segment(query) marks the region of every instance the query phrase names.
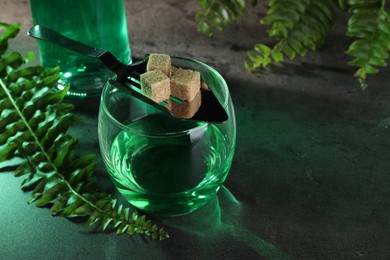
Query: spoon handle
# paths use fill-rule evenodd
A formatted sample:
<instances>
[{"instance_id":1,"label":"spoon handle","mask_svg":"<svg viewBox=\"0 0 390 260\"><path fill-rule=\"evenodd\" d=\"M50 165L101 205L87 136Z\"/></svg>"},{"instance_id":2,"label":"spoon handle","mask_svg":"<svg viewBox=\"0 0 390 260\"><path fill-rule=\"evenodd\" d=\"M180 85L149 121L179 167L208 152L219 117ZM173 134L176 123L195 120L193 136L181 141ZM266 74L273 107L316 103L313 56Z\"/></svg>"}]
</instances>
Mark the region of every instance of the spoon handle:
<instances>
[{"instance_id":1,"label":"spoon handle","mask_svg":"<svg viewBox=\"0 0 390 260\"><path fill-rule=\"evenodd\" d=\"M82 55L100 59L105 66L110 70L117 74L123 70L124 70L126 66L116 59L110 52L106 50L102 50L86 45L82 43L69 38L46 26L40 25L35 25L34 27L30 28L27 34L32 37L37 39L46 41L59 46L66 49L76 52Z\"/></svg>"},{"instance_id":2,"label":"spoon handle","mask_svg":"<svg viewBox=\"0 0 390 260\"><path fill-rule=\"evenodd\" d=\"M30 29L27 34L32 37L40 40L44 40L57 45L64 48L68 49L83 55L95 58L97 58L104 53L104 51L92 47L76 41L67 37L48 27L41 25L36 25Z\"/></svg>"}]
</instances>

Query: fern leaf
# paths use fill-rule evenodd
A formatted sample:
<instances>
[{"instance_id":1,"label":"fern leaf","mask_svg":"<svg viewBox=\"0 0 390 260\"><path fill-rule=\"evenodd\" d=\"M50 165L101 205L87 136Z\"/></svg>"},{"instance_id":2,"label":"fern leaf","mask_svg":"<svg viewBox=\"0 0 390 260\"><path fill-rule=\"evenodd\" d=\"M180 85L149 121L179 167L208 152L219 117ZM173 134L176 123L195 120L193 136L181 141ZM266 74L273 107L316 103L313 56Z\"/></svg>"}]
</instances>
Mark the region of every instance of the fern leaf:
<instances>
[{"instance_id":1,"label":"fern leaf","mask_svg":"<svg viewBox=\"0 0 390 260\"><path fill-rule=\"evenodd\" d=\"M249 71L261 68L265 68L272 62L280 62L284 60L284 56L294 59L296 55L305 56L308 51L315 51L316 45L323 42L334 24L336 17L333 4L331 0L305 0L301 1L289 0L274 0L269 2L269 8L266 15L260 22L263 24L272 26L268 31L269 36L273 37L278 41L273 48L267 47L263 44L259 44L255 45L254 50L248 53L249 60L245 61L245 66Z\"/></svg>"},{"instance_id":2,"label":"fern leaf","mask_svg":"<svg viewBox=\"0 0 390 260\"><path fill-rule=\"evenodd\" d=\"M103 231L109 228L115 231L119 234L123 233L132 234L136 233L162 240L170 237L164 229L159 229L152 225L150 221L136 213L130 216L128 213L129 209L123 210L123 206L117 204L115 200L108 194L98 192L95 185L91 179L96 165L95 161L95 155L85 155L81 157L75 158L75 150L78 140L67 133L69 126L77 119L70 113L72 105L61 103L69 88L60 90L55 87L59 78L59 68L45 69L40 66L32 67L20 66L28 61L19 54L14 52L3 56L9 39L16 36L19 27L15 25L7 25L1 22L0 27L6 28L0 39L0 161L5 161L18 155L25 159L17 168L13 174L17 177L25 176L21 186L22 190L32 192L28 202L40 207L50 206L52 215L60 215L70 218L83 216L88 217L87 224L89 226L101 221Z\"/></svg>"},{"instance_id":3,"label":"fern leaf","mask_svg":"<svg viewBox=\"0 0 390 260\"><path fill-rule=\"evenodd\" d=\"M379 71L378 67L382 67L387 66L386 60L388 59L390 47L390 12L385 9L385 0L360 1L356 0L349 0L349 11L352 15L349 20L347 36L357 38L349 47L347 54L355 58L349 62L349 65L360 67L355 74L359 81L362 88L364 89L367 87L366 80L367 74L377 73Z\"/></svg>"},{"instance_id":4,"label":"fern leaf","mask_svg":"<svg viewBox=\"0 0 390 260\"><path fill-rule=\"evenodd\" d=\"M14 38L19 33L20 29L20 24L14 24L0 23L0 30L4 30L4 31L0 37L0 56L3 55L6 51L8 47L8 40Z\"/></svg>"},{"instance_id":5,"label":"fern leaf","mask_svg":"<svg viewBox=\"0 0 390 260\"><path fill-rule=\"evenodd\" d=\"M226 26L233 23L237 20L238 16L245 12L246 5L245 0L197 0L203 9L197 13L196 18L198 25L198 31L199 31L209 36L213 36L213 29L222 30ZM251 3L252 5L256 5L257 1L252 0Z\"/></svg>"}]
</instances>

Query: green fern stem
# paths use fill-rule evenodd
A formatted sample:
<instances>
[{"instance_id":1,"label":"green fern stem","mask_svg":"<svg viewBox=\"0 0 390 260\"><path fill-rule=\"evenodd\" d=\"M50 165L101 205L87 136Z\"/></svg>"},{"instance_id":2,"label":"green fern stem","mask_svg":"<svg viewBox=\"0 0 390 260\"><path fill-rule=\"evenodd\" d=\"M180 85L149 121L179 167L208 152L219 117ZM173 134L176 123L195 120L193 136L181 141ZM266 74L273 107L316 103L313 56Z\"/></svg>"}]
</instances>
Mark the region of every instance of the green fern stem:
<instances>
[{"instance_id":1,"label":"green fern stem","mask_svg":"<svg viewBox=\"0 0 390 260\"><path fill-rule=\"evenodd\" d=\"M196 18L198 25L198 31L199 31L209 36L213 36L213 29L222 30L226 26L233 23L237 20L238 16L244 13L246 6L245 0L197 0L197 1L203 9L196 14ZM252 0L251 3L252 5L256 5L257 1Z\"/></svg>"},{"instance_id":2,"label":"green fern stem","mask_svg":"<svg viewBox=\"0 0 390 260\"><path fill-rule=\"evenodd\" d=\"M269 9L266 16L260 21L263 24L272 26L268 31L269 36L273 37L279 41L271 48L264 44L256 44L253 51L247 53L249 60L245 60L245 66L247 70L251 71L262 68L265 68L273 62L282 62L285 55L292 61L298 53L301 56L305 56L308 51L315 51L317 43L322 43L333 26L336 16L333 6L332 0L308 0L304 1L288 0L273 0L269 2Z\"/></svg>"},{"instance_id":3,"label":"green fern stem","mask_svg":"<svg viewBox=\"0 0 390 260\"><path fill-rule=\"evenodd\" d=\"M109 195L104 194L100 194L99 201L101 203L101 207L100 207L75 190L63 174L61 174L59 169L53 162L50 156L46 151L41 142L29 124L23 113L19 108L15 100L2 79L0 79L0 85L21 120L32 138L34 144L38 147L39 153L43 155L45 160L49 165L54 174L49 177L56 179L55 185L64 184L69 192L77 199L83 202L82 205L83 210L80 210L76 215L74 212L70 215L64 214L69 217L76 216L81 216L91 214L86 226L90 226L100 220L103 220L103 230L105 230L110 224L113 229L117 228L117 233L119 234L125 232L131 235L135 233L144 234L153 238L163 240L170 236L162 228L158 229L156 225L152 225L150 221L146 221L144 216L139 216L136 212L130 217L128 213L129 209L125 209L122 215L122 206L116 207L116 200L111 199ZM32 197L31 202L38 199L40 195L33 194ZM38 206L42 206L46 205L46 201L37 205ZM69 87L61 91L65 95ZM28 161L32 164L30 157L26 156ZM63 192L64 195L67 192ZM58 212L54 212L56 215Z\"/></svg>"},{"instance_id":4,"label":"green fern stem","mask_svg":"<svg viewBox=\"0 0 390 260\"><path fill-rule=\"evenodd\" d=\"M89 217L85 225L90 226L101 221L103 231L109 227L118 234L126 233L130 235L136 233L145 235L155 239L164 240L170 236L164 229L152 224L144 215L140 216L137 212L129 215L129 208L124 208L108 194L96 192L96 188L90 180L96 165L94 161L96 155L88 155L73 159L77 139L66 133L71 124L75 121L75 117L69 113L73 106L61 103L69 88L59 90L55 88L60 77L58 68L44 70L41 66L20 68L20 66L28 61L17 52L13 52L2 58L7 48L9 39L15 37L19 30L19 25L11 25L0 23L0 28L5 28L5 32L0 37L0 109L0 161L5 161L15 157L15 151L27 160L20 163L14 173L15 178L28 174L28 177L23 180L21 186L23 191L32 191L29 201L39 207L50 205L52 215L59 214L66 217Z\"/></svg>"},{"instance_id":5,"label":"green fern stem","mask_svg":"<svg viewBox=\"0 0 390 260\"><path fill-rule=\"evenodd\" d=\"M11 102L13 107L16 111L18 115L27 129L29 133L34 140L34 142L38 147L42 154L45 156L46 162L48 162L54 171L57 176L67 187L69 191L81 200L102 213L104 213L104 211L103 211L94 204L85 198L73 189L69 182L66 181L65 177L61 174L60 174L58 169L56 165L54 165L54 164L44 148L41 143L39 139L31 128L24 115L20 110L13 97L6 86L2 79L0 79L0 84L8 98ZM65 94L69 90L69 86L63 90Z\"/></svg>"},{"instance_id":6,"label":"green fern stem","mask_svg":"<svg viewBox=\"0 0 390 260\"><path fill-rule=\"evenodd\" d=\"M347 64L358 67L359 67L354 76L359 80L362 90L367 88L366 80L367 74L377 73L379 71L378 66L383 67L387 66L387 60L389 56L390 44L390 12L385 10L385 0L367 1L368 2L353 0L349 0L349 11L352 15L349 20L347 36L357 38L349 47L348 51L346 53L355 58Z\"/></svg>"}]
</instances>

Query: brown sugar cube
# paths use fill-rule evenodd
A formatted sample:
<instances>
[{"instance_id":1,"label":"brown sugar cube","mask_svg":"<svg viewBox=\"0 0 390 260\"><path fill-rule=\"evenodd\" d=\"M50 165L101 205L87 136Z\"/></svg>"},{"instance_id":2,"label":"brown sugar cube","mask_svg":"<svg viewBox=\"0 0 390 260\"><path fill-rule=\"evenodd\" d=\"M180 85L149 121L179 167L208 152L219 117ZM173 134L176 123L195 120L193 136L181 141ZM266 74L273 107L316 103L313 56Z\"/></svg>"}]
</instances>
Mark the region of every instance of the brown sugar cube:
<instances>
[{"instance_id":1,"label":"brown sugar cube","mask_svg":"<svg viewBox=\"0 0 390 260\"><path fill-rule=\"evenodd\" d=\"M153 53L151 54L150 55L147 64L147 71L158 70L165 74L166 76L170 77L171 75L171 60L170 56L166 54L161 54Z\"/></svg>"},{"instance_id":2,"label":"brown sugar cube","mask_svg":"<svg viewBox=\"0 0 390 260\"><path fill-rule=\"evenodd\" d=\"M161 102L165 100L169 99L171 93L170 88L170 80L165 74L158 70L152 70L154 71L149 71L144 73L140 75L141 81L141 89L142 93L156 102Z\"/></svg>"},{"instance_id":3,"label":"brown sugar cube","mask_svg":"<svg viewBox=\"0 0 390 260\"><path fill-rule=\"evenodd\" d=\"M179 69L177 67L173 66L171 66L171 76L175 74L175 72Z\"/></svg>"},{"instance_id":4,"label":"brown sugar cube","mask_svg":"<svg viewBox=\"0 0 390 260\"><path fill-rule=\"evenodd\" d=\"M209 91L210 89L208 85L205 81L201 80L201 88L202 90L206 90Z\"/></svg>"},{"instance_id":5,"label":"brown sugar cube","mask_svg":"<svg viewBox=\"0 0 390 260\"><path fill-rule=\"evenodd\" d=\"M169 106L168 106L173 115L178 118L188 118L186 119L193 117L198 110L201 104L201 93L199 90L197 94L195 97L192 101L188 102L189 101L184 101L181 105L180 103L169 100Z\"/></svg>"},{"instance_id":6,"label":"brown sugar cube","mask_svg":"<svg viewBox=\"0 0 390 260\"><path fill-rule=\"evenodd\" d=\"M174 73L171 78L171 95L181 100L186 101L192 101L200 89L200 72L184 69L178 68Z\"/></svg>"}]
</instances>

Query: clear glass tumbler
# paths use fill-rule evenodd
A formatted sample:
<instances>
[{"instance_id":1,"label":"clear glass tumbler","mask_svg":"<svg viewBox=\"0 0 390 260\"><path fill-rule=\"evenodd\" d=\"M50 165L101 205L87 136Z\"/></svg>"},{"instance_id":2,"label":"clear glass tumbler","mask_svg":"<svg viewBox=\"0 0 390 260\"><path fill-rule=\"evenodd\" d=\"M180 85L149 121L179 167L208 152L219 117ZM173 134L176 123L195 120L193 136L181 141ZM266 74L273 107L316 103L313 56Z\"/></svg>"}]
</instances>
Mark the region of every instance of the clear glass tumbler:
<instances>
[{"instance_id":1,"label":"clear glass tumbler","mask_svg":"<svg viewBox=\"0 0 390 260\"><path fill-rule=\"evenodd\" d=\"M131 53L129 44L124 0L30 0L31 11L34 25L44 25L53 29L70 38L100 49L108 50L121 61L126 64L131 63ZM87 57L65 49L44 41L38 41L38 47L41 64L45 67L52 67L59 66L63 76L60 82L59 87L70 84L71 86L68 96L78 99L100 96L104 84L113 74L108 70L104 66L98 59Z\"/></svg>"},{"instance_id":2,"label":"clear glass tumbler","mask_svg":"<svg viewBox=\"0 0 390 260\"><path fill-rule=\"evenodd\" d=\"M166 216L175 216L187 214L204 205L218 190L224 181L230 168L234 152L236 137L236 131L234 109L226 82L218 72L204 63L190 59L172 57L172 62L175 66L199 71L203 80L207 83L226 110L229 117L228 122L221 124L215 124L182 120L174 118L137 99L108 83L104 87L101 99L99 115L99 141L103 159L111 179L121 194L133 205L143 211L153 215Z\"/></svg>"}]
</instances>

